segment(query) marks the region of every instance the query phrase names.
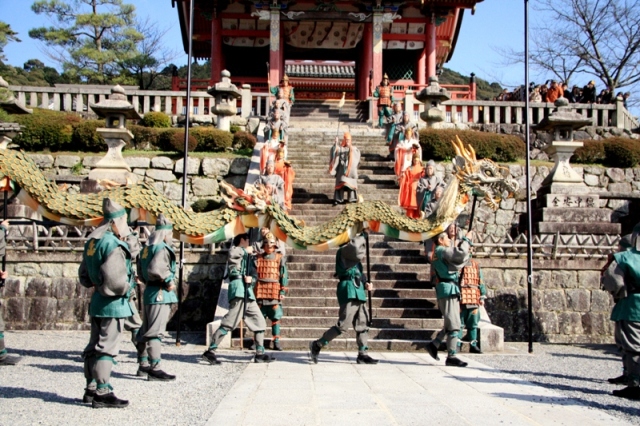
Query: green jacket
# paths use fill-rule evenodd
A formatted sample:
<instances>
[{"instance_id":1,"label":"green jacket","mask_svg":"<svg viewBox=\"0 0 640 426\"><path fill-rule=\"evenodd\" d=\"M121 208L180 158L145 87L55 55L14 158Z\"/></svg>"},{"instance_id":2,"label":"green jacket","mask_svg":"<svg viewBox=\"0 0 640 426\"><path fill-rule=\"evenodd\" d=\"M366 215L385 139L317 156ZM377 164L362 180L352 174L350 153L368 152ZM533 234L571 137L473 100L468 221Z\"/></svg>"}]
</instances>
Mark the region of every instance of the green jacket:
<instances>
[{"instance_id":1,"label":"green jacket","mask_svg":"<svg viewBox=\"0 0 640 426\"><path fill-rule=\"evenodd\" d=\"M229 277L228 296L229 303L236 298L244 298L245 293L244 276L252 276L252 282L249 286L248 290L248 300L255 300L253 289L256 277L256 273L255 258L251 255L242 247L232 247L229 252L229 258L228 273Z\"/></svg>"},{"instance_id":2,"label":"green jacket","mask_svg":"<svg viewBox=\"0 0 640 426\"><path fill-rule=\"evenodd\" d=\"M129 250L127 244L119 240L111 231L107 231L102 238L87 241L83 254L83 261L90 279L96 288L90 302L89 309L89 315L93 317L116 318L124 318L134 315L129 302L131 291L135 288L134 271ZM126 279L129 284L129 288L125 295L107 296L100 293L99 287L105 285L106 280L122 280L122 274L126 274ZM121 250L124 255L124 262L119 262L117 250ZM102 268L103 264L109 260L109 268Z\"/></svg>"},{"instance_id":3,"label":"green jacket","mask_svg":"<svg viewBox=\"0 0 640 426\"><path fill-rule=\"evenodd\" d=\"M458 285L459 277L459 272L469 259L469 251L471 244L466 238L463 238L458 247L452 246L453 247L437 246L435 249L431 267L435 269L435 273L437 281L436 290L437 299L441 299L446 298L460 294L460 289Z\"/></svg>"},{"instance_id":4,"label":"green jacket","mask_svg":"<svg viewBox=\"0 0 640 426\"><path fill-rule=\"evenodd\" d=\"M176 267L176 257L172 247L163 242L157 244L145 246L140 255L141 276L146 285L143 297L143 301L145 305L178 303L178 301L175 291L169 291L165 288L171 286L175 277Z\"/></svg>"},{"instance_id":5,"label":"green jacket","mask_svg":"<svg viewBox=\"0 0 640 426\"><path fill-rule=\"evenodd\" d=\"M640 322L640 252L634 249L631 249L626 251L615 253L614 257L617 267L614 266L615 270L622 274L626 291L626 296L617 302L612 312L611 321L618 321Z\"/></svg>"},{"instance_id":6,"label":"green jacket","mask_svg":"<svg viewBox=\"0 0 640 426\"><path fill-rule=\"evenodd\" d=\"M359 263L348 269L344 267L341 261L341 247L336 254L336 275L339 279L336 292L339 304L342 305L346 304L350 300L368 301L364 286L367 281L367 277L363 272L362 264Z\"/></svg>"}]
</instances>

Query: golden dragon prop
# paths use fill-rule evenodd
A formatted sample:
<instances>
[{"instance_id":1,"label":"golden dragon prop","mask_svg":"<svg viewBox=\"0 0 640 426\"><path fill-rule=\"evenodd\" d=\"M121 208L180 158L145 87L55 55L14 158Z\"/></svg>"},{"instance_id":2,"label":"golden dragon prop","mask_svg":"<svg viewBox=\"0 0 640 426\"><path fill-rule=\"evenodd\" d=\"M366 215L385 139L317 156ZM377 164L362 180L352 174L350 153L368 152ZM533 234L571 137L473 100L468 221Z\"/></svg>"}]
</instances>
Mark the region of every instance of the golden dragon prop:
<instances>
[{"instance_id":1,"label":"golden dragon prop","mask_svg":"<svg viewBox=\"0 0 640 426\"><path fill-rule=\"evenodd\" d=\"M13 190L20 201L48 219L69 225L92 226L102 222L102 200L108 197L128 209L130 222L141 221L153 224L157 215L162 213L173 223L176 236L182 241L194 244L207 244L223 242L253 227L268 226L276 237L297 249L324 251L341 245L365 228L402 240L419 241L428 239L442 232L462 212L469 201L471 192L485 200L492 209L497 209L502 198L513 196L519 185L509 174L509 170L486 159L477 160L472 147L465 148L458 138L454 144L456 155L453 161L453 176L435 212L427 218L421 220L408 218L381 201L368 201L347 205L337 216L327 223L311 227L289 215L278 204L271 204L268 196L257 187L247 193L228 184L220 183L227 206L210 212L200 213L185 210L168 199L147 182L108 189L92 194L75 194L60 190L56 184L46 178L36 164L22 152L4 149L0 150L0 178L5 178L5 188Z\"/></svg>"}]
</instances>

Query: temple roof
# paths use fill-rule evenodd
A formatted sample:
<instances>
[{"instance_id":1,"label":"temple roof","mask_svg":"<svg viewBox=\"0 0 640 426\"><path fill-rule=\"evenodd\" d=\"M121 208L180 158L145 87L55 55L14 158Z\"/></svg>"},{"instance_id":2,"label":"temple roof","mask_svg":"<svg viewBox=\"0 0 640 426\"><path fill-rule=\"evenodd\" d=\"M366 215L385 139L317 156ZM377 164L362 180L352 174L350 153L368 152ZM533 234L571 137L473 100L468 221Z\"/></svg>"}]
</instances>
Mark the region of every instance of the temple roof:
<instances>
[{"instance_id":1,"label":"temple roof","mask_svg":"<svg viewBox=\"0 0 640 426\"><path fill-rule=\"evenodd\" d=\"M287 63L285 66L285 73L291 77L304 77L327 78L355 78L355 63L352 62L348 63L343 62L334 64L325 62L321 62L300 63Z\"/></svg>"}]
</instances>

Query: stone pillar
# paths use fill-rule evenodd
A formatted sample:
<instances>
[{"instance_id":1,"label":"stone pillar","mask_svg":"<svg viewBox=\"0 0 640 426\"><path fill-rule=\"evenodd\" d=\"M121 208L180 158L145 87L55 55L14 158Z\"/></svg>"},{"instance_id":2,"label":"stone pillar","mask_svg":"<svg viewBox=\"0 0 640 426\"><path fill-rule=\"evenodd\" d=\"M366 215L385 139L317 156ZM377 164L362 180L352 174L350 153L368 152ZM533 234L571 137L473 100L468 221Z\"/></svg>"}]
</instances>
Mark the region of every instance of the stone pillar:
<instances>
[{"instance_id":1,"label":"stone pillar","mask_svg":"<svg viewBox=\"0 0 640 426\"><path fill-rule=\"evenodd\" d=\"M281 69L282 63L282 49L280 25L280 9L270 10L270 45L269 80L268 85L276 86L280 83L283 73Z\"/></svg>"},{"instance_id":2,"label":"stone pillar","mask_svg":"<svg viewBox=\"0 0 640 426\"><path fill-rule=\"evenodd\" d=\"M243 84L241 91L242 92L241 99L241 115L244 119L252 115L252 104L251 85L247 84Z\"/></svg>"},{"instance_id":3,"label":"stone pillar","mask_svg":"<svg viewBox=\"0 0 640 426\"><path fill-rule=\"evenodd\" d=\"M379 12L374 12L373 15L372 36L373 67L373 87L377 86L382 81L383 71L383 14Z\"/></svg>"},{"instance_id":4,"label":"stone pillar","mask_svg":"<svg viewBox=\"0 0 640 426\"><path fill-rule=\"evenodd\" d=\"M471 73L470 78L470 84L469 82L470 88L470 100L476 100L477 96L477 87L475 73Z\"/></svg>"},{"instance_id":5,"label":"stone pillar","mask_svg":"<svg viewBox=\"0 0 640 426\"><path fill-rule=\"evenodd\" d=\"M404 104L404 111L410 114L410 120L414 122L414 101L415 101L414 97L413 90L409 89L407 89L405 93Z\"/></svg>"},{"instance_id":6,"label":"stone pillar","mask_svg":"<svg viewBox=\"0 0 640 426\"><path fill-rule=\"evenodd\" d=\"M435 16L427 20L426 27L426 74L427 79L436 76L436 64L437 60L436 55L436 25Z\"/></svg>"},{"instance_id":7,"label":"stone pillar","mask_svg":"<svg viewBox=\"0 0 640 426\"><path fill-rule=\"evenodd\" d=\"M219 17L214 17L211 22L211 57L210 61L211 65L211 76L210 81L212 85L219 77L224 67L222 49L221 21Z\"/></svg>"},{"instance_id":8,"label":"stone pillar","mask_svg":"<svg viewBox=\"0 0 640 426\"><path fill-rule=\"evenodd\" d=\"M621 97L616 97L615 102L616 107L615 114L615 123L612 124L619 129L625 129L625 117L624 119L626 109L624 106L624 99Z\"/></svg>"}]
</instances>

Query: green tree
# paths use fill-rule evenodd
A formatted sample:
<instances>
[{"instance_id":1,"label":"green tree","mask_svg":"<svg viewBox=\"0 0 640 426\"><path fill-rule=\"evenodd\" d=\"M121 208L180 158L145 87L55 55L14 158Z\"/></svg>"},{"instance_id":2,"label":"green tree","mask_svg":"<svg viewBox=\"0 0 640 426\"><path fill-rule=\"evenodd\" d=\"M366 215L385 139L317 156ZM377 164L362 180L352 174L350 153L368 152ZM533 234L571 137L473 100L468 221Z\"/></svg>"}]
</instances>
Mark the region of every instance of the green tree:
<instances>
[{"instance_id":1,"label":"green tree","mask_svg":"<svg viewBox=\"0 0 640 426\"><path fill-rule=\"evenodd\" d=\"M77 78L84 82L102 84L114 82L123 82L119 75L119 63L138 55L136 44L144 38L135 28L135 7L120 0L40 0L33 3L32 10L37 14L44 14L56 21L56 26L35 28L29 31L29 36L43 42L52 49L47 52L51 58L62 65L65 74L71 79Z\"/></svg>"},{"instance_id":2,"label":"green tree","mask_svg":"<svg viewBox=\"0 0 640 426\"><path fill-rule=\"evenodd\" d=\"M11 41L20 42L21 40L17 36L18 33L14 32L11 28L10 25L0 20L0 60L6 60L3 50L6 45Z\"/></svg>"}]
</instances>

